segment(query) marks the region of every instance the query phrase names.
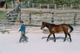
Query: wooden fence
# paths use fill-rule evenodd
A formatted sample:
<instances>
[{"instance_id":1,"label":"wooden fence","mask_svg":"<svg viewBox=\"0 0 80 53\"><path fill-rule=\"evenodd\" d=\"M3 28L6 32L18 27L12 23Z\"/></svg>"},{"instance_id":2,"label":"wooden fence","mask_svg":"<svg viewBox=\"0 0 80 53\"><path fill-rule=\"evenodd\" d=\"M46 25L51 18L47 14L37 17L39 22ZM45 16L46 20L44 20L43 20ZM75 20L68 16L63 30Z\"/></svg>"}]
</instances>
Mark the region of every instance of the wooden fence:
<instances>
[{"instance_id":1,"label":"wooden fence","mask_svg":"<svg viewBox=\"0 0 80 53\"><path fill-rule=\"evenodd\" d=\"M20 21L23 20L25 25L30 26L41 26L41 25L43 21L46 22L52 23L55 24L60 24L64 23L67 24L71 24L75 26L78 24L80 24L80 12L63 12L59 13L53 12L40 12L42 13L36 12L28 12L24 13L21 13L21 15L20 17L20 13L18 16L16 20L2 20L2 22L0 22L0 29L6 30L7 29L16 29L14 30L18 29L19 26L20 28ZM15 15L13 14L12 14L10 15ZM19 18L21 17L21 19ZM11 18L12 18L12 17L11 16Z\"/></svg>"},{"instance_id":2,"label":"wooden fence","mask_svg":"<svg viewBox=\"0 0 80 53\"><path fill-rule=\"evenodd\" d=\"M22 19L24 21L26 25L41 25L41 23L42 21L56 24L60 24L64 23L69 24L74 24L75 25L80 23L79 20L80 22L80 12L64 12L60 13L50 12L40 12L42 13L36 12L25 12L27 13L21 13L21 16L17 16L19 17L17 18L19 19L13 21L19 21L20 20L20 17L21 17L21 21ZM8 21L12 21L12 20L8 20ZM13 15L12 13L11 15ZM12 17L11 16L11 18L12 18Z\"/></svg>"},{"instance_id":3,"label":"wooden fence","mask_svg":"<svg viewBox=\"0 0 80 53\"><path fill-rule=\"evenodd\" d=\"M62 24L62 23L66 23L66 24L73 24L75 25L80 23L79 21L80 21L80 12L64 12L64 13L54 13L54 12L42 12L42 13L38 13L36 12L36 13L29 13L29 16L24 20L23 16L22 16L22 20L24 20L26 22L26 20L29 20L29 24L31 24L32 25L33 24L33 25L41 25L41 23L43 20L44 22L54 23L54 24ZM72 21L68 23L68 21ZM56 22L59 22L59 23L56 23ZM63 22L61 23L61 22ZM71 14L71 15L70 14ZM59 21L60 21L60 22ZM67 21L67 22L66 22ZM33 22L34 22L34 23ZM35 24L36 23L36 24Z\"/></svg>"}]
</instances>

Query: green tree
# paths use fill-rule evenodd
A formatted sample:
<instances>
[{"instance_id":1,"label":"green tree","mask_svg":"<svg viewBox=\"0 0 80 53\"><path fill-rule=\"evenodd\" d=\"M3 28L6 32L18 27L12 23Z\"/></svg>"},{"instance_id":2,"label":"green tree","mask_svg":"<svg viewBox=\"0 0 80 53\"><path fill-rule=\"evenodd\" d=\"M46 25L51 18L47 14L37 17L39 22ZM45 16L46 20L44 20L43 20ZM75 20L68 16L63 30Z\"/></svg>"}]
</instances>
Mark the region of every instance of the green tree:
<instances>
[{"instance_id":1,"label":"green tree","mask_svg":"<svg viewBox=\"0 0 80 53\"><path fill-rule=\"evenodd\" d=\"M8 2L13 1L11 0L5 0Z\"/></svg>"},{"instance_id":2,"label":"green tree","mask_svg":"<svg viewBox=\"0 0 80 53\"><path fill-rule=\"evenodd\" d=\"M35 3L40 3L45 4L43 3L50 4L55 4L59 5L68 4L80 4L80 0L20 0L23 2L29 1ZM8 2L9 2L14 0L5 0Z\"/></svg>"}]
</instances>

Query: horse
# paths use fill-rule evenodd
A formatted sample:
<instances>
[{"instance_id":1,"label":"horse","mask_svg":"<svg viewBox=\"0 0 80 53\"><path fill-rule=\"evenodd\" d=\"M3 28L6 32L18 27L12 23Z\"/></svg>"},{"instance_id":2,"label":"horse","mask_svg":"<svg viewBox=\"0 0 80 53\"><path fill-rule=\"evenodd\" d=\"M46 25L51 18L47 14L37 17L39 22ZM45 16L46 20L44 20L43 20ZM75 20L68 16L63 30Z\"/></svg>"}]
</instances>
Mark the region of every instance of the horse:
<instances>
[{"instance_id":1,"label":"horse","mask_svg":"<svg viewBox=\"0 0 80 53\"><path fill-rule=\"evenodd\" d=\"M74 30L72 26L67 24L59 24L59 25L47 23L46 22L42 22L41 30L42 29L45 27L47 27L48 28L50 33L47 39L47 43L49 38L53 33L54 41L55 42L56 42L55 33L59 33L59 32L63 31L65 35L64 42L65 42L68 34L70 41L71 43L72 41L70 33ZM70 32L68 32L68 31L70 27Z\"/></svg>"}]
</instances>

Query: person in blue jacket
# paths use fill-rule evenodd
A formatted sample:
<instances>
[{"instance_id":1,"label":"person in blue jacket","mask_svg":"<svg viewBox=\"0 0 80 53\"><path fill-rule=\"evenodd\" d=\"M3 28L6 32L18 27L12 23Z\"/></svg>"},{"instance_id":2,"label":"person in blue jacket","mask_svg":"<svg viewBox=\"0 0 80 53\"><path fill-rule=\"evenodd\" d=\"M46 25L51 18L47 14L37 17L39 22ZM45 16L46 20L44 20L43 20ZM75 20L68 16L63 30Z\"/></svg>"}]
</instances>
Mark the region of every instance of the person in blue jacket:
<instances>
[{"instance_id":1,"label":"person in blue jacket","mask_svg":"<svg viewBox=\"0 0 80 53\"><path fill-rule=\"evenodd\" d=\"M24 37L24 39L27 43L28 42L27 37L25 35L26 26L25 26L23 21L21 21L21 27L19 31L20 32L21 30L21 36L19 41L20 43L23 37ZM24 35L25 36L23 36L23 35Z\"/></svg>"}]
</instances>

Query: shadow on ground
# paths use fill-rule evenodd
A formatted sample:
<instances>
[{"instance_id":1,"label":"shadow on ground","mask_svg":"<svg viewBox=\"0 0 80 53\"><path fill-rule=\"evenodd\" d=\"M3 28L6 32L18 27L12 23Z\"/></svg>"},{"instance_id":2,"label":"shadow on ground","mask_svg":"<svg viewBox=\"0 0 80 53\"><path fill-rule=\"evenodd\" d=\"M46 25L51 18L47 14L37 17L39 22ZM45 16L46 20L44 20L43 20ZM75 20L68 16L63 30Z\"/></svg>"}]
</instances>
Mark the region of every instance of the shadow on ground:
<instances>
[{"instance_id":1,"label":"shadow on ground","mask_svg":"<svg viewBox=\"0 0 80 53\"><path fill-rule=\"evenodd\" d=\"M56 40L62 39L63 41L65 37L56 37ZM54 42L54 37L50 37L49 40L53 40ZM69 36L68 38L67 36L66 41L69 41L70 42ZM47 37L43 37L40 39L46 39L47 41Z\"/></svg>"}]
</instances>

